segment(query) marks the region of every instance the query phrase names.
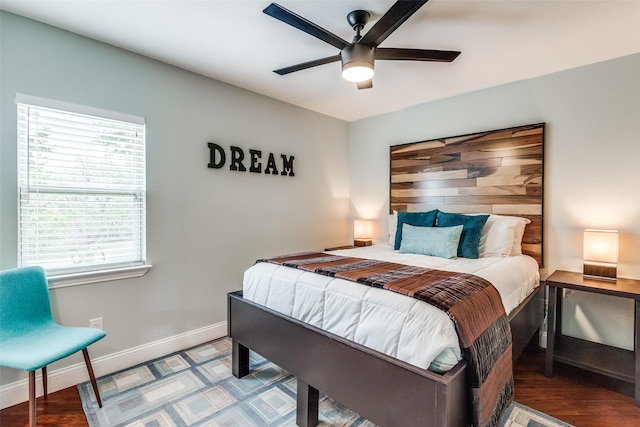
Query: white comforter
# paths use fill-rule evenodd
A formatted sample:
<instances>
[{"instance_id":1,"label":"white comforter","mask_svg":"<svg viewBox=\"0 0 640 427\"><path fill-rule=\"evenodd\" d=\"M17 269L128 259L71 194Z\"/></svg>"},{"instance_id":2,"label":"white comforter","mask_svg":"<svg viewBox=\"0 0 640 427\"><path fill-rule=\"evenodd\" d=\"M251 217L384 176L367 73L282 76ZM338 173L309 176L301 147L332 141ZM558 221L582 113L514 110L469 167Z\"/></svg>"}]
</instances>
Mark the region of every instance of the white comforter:
<instances>
[{"instance_id":1,"label":"white comforter","mask_svg":"<svg viewBox=\"0 0 640 427\"><path fill-rule=\"evenodd\" d=\"M462 358L454 324L444 312L428 304L406 296L356 283L268 263L257 263L245 272L243 286L244 298L371 348L419 367L438 372L447 371ZM539 284L538 264L532 258L524 255L509 257L490 257L473 260L461 258L453 260L414 254L401 254L385 244L331 252L332 254L374 259L443 270L470 273L484 278L493 284L500 293L507 315Z\"/></svg>"}]
</instances>

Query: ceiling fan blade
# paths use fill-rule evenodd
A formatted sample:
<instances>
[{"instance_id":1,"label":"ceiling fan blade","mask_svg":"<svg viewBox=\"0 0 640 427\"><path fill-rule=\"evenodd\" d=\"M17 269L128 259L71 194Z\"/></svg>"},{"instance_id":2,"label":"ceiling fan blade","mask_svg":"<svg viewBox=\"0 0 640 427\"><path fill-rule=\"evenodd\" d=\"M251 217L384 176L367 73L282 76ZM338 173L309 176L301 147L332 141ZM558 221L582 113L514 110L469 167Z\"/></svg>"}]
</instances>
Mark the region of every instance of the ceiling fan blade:
<instances>
[{"instance_id":1,"label":"ceiling fan blade","mask_svg":"<svg viewBox=\"0 0 640 427\"><path fill-rule=\"evenodd\" d=\"M412 49L390 48L377 48L375 51L375 56L376 60L403 60L422 61L445 62L453 62L461 52L457 51L428 50L424 49Z\"/></svg>"},{"instance_id":2,"label":"ceiling fan blade","mask_svg":"<svg viewBox=\"0 0 640 427\"><path fill-rule=\"evenodd\" d=\"M263 10L264 13L275 18L325 42L332 45L341 50L350 44L338 36L330 32L310 21L275 3L272 3Z\"/></svg>"},{"instance_id":3,"label":"ceiling fan blade","mask_svg":"<svg viewBox=\"0 0 640 427\"><path fill-rule=\"evenodd\" d=\"M373 88L372 79L369 79L369 80L357 83L357 86L358 90L367 89Z\"/></svg>"},{"instance_id":4,"label":"ceiling fan blade","mask_svg":"<svg viewBox=\"0 0 640 427\"><path fill-rule=\"evenodd\" d=\"M380 44L394 31L429 0L411 1L399 0L394 4L358 42L364 44L376 47Z\"/></svg>"},{"instance_id":5,"label":"ceiling fan blade","mask_svg":"<svg viewBox=\"0 0 640 427\"><path fill-rule=\"evenodd\" d=\"M338 61L341 59L340 54L318 59L286 67L279 69L273 71L280 75L285 75L294 72L325 64Z\"/></svg>"}]
</instances>

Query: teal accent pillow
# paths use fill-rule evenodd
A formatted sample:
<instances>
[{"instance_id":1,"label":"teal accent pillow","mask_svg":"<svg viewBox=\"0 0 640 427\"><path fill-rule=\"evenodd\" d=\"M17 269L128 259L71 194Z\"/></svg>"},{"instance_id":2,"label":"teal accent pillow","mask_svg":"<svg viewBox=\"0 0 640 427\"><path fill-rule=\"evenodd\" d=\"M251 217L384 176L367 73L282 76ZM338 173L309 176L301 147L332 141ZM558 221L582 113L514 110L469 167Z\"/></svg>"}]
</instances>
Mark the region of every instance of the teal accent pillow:
<instances>
[{"instance_id":1,"label":"teal accent pillow","mask_svg":"<svg viewBox=\"0 0 640 427\"><path fill-rule=\"evenodd\" d=\"M447 227L463 225L463 229L457 253L458 257L462 257L466 258L475 259L479 258L479 248L480 240L484 226L489 216L490 215L466 215L441 212L437 212L437 227Z\"/></svg>"},{"instance_id":2,"label":"teal accent pillow","mask_svg":"<svg viewBox=\"0 0 640 427\"><path fill-rule=\"evenodd\" d=\"M399 250L402 240L403 226L405 223L410 225L424 227L434 227L436 223L437 209L426 212L397 212L397 223L395 240L394 245L394 250Z\"/></svg>"},{"instance_id":3,"label":"teal accent pillow","mask_svg":"<svg viewBox=\"0 0 640 427\"><path fill-rule=\"evenodd\" d=\"M411 253L427 255L451 259L456 258L459 243L463 229L462 225L450 227L420 227L404 224L403 227L403 236L399 251L401 253Z\"/></svg>"}]
</instances>

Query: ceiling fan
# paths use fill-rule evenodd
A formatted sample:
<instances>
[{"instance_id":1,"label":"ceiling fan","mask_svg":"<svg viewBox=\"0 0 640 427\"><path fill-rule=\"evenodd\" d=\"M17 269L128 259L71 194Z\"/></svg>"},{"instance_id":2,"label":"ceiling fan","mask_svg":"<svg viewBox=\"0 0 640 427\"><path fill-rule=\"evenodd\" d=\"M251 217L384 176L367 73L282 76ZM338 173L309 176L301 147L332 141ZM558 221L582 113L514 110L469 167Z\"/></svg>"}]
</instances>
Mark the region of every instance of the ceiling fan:
<instances>
[{"instance_id":1,"label":"ceiling fan","mask_svg":"<svg viewBox=\"0 0 640 427\"><path fill-rule=\"evenodd\" d=\"M277 74L282 75L333 62L342 61L342 77L346 80L357 83L358 89L364 89L371 88L375 60L399 60L445 62L451 62L461 53L456 51L392 48L382 48L378 47L386 38L429 0L413 1L399 0L385 13L365 35L360 34L370 18L369 12L362 10L351 11L347 16L347 20L356 33L351 43L330 32L314 23L275 3L271 4L264 9L264 13L340 49L339 54L273 70Z\"/></svg>"}]
</instances>

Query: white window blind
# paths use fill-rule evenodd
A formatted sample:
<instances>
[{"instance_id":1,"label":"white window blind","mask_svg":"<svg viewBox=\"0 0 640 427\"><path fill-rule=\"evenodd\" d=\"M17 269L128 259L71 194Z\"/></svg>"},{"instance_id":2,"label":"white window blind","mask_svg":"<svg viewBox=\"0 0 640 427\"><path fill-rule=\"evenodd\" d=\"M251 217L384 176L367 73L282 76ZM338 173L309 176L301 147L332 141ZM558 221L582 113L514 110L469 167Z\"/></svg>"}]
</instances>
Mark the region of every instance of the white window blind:
<instances>
[{"instance_id":1,"label":"white window blind","mask_svg":"<svg viewBox=\"0 0 640 427\"><path fill-rule=\"evenodd\" d=\"M145 131L144 120L127 121L25 103L18 101L19 247L19 266L41 265L51 274L67 274L143 265L146 261L145 210Z\"/></svg>"}]
</instances>

